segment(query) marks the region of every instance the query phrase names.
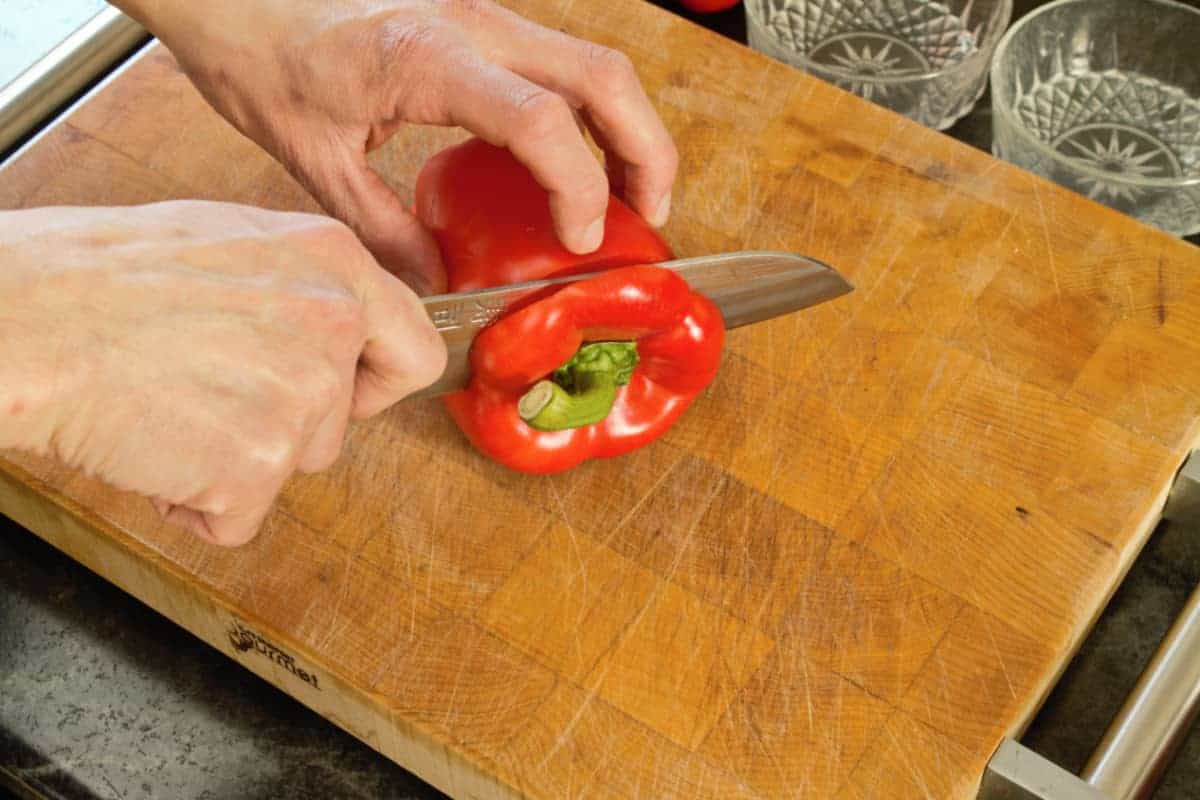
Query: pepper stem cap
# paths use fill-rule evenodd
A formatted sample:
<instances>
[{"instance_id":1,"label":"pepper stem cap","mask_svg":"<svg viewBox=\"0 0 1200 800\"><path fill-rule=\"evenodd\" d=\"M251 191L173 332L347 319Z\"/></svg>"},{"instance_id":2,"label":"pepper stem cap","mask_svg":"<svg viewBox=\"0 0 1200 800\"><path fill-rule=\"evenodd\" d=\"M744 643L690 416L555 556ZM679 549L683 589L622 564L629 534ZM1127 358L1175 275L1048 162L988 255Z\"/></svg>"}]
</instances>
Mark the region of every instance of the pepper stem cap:
<instances>
[{"instance_id":1,"label":"pepper stem cap","mask_svg":"<svg viewBox=\"0 0 1200 800\"><path fill-rule=\"evenodd\" d=\"M628 383L638 362L636 342L595 342L585 345L564 365L555 370L552 380L542 379L520 398L517 410L522 419L533 428L546 432L565 430L595 424L605 419L611 411L616 398L617 388Z\"/></svg>"}]
</instances>

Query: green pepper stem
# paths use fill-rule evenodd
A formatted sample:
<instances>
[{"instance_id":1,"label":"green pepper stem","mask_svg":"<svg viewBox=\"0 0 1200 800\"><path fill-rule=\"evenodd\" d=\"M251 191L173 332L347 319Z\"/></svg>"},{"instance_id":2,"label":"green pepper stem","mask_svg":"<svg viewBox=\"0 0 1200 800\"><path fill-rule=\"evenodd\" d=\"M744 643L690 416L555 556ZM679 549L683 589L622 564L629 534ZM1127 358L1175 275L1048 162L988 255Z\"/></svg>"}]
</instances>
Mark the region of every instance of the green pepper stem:
<instances>
[{"instance_id":1,"label":"green pepper stem","mask_svg":"<svg viewBox=\"0 0 1200 800\"><path fill-rule=\"evenodd\" d=\"M601 342L584 345L571 360L555 371L553 380L541 380L521 397L518 406L518 413L525 422L535 429L550 432L582 427L600 422L608 416L615 401L618 387L628 383L638 359L635 342Z\"/></svg>"},{"instance_id":2,"label":"green pepper stem","mask_svg":"<svg viewBox=\"0 0 1200 800\"><path fill-rule=\"evenodd\" d=\"M589 386L576 394L571 394L550 380L541 381L522 397L518 406L519 414L530 426L542 431L558 431L591 425L601 421L607 417L615 401L617 387L611 380L596 379L588 380Z\"/></svg>"}]
</instances>

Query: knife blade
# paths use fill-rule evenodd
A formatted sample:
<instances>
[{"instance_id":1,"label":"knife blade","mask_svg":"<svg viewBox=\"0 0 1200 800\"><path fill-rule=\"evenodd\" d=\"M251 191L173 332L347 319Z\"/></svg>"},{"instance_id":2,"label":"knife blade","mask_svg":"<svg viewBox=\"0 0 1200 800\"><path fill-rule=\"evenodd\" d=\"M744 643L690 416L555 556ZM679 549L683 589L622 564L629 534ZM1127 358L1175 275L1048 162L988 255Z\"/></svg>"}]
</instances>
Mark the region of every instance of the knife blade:
<instances>
[{"instance_id":1,"label":"knife blade","mask_svg":"<svg viewBox=\"0 0 1200 800\"><path fill-rule=\"evenodd\" d=\"M746 251L660 262L657 266L675 270L696 291L708 296L721 310L728 330L804 309L843 295L853 290L853 286L834 268L815 259L785 252ZM445 342L448 353L447 367L439 380L409 397L432 397L465 388L470 375L469 352L475 336L514 303L545 288L587 279L599 273L588 273L558 278L503 286L476 291L432 296L422 299L426 310Z\"/></svg>"}]
</instances>

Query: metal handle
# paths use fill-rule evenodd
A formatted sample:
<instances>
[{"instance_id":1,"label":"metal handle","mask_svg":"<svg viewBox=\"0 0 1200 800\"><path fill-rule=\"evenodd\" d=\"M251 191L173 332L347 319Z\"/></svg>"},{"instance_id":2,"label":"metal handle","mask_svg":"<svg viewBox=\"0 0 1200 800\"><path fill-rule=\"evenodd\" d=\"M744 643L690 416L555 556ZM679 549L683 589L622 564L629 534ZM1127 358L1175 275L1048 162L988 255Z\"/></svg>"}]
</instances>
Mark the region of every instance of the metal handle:
<instances>
[{"instance_id":1,"label":"metal handle","mask_svg":"<svg viewBox=\"0 0 1200 800\"><path fill-rule=\"evenodd\" d=\"M0 90L0 152L4 151L31 131L57 108L97 77L109 69L148 34L137 23L114 8L107 7L68 37L33 65Z\"/></svg>"},{"instance_id":2,"label":"metal handle","mask_svg":"<svg viewBox=\"0 0 1200 800\"><path fill-rule=\"evenodd\" d=\"M1200 709L1200 587L1196 588L1108 729L1079 778L1067 772L1017 742L1006 739L988 764L978 796L982 800L1141 800L1150 797L1190 729ZM1163 516L1174 523L1200 532L1200 450L1186 461L1174 482Z\"/></svg>"},{"instance_id":3,"label":"metal handle","mask_svg":"<svg viewBox=\"0 0 1200 800\"><path fill-rule=\"evenodd\" d=\"M1082 773L1082 778L1114 800L1141 800L1150 796L1190 729L1200 707L1200 590L1199 586L1192 594L1104 736ZM1163 516L1174 523L1200 531L1200 451L1186 461L1174 484Z\"/></svg>"},{"instance_id":4,"label":"metal handle","mask_svg":"<svg viewBox=\"0 0 1200 800\"><path fill-rule=\"evenodd\" d=\"M1113 800L1142 800L1150 796L1189 730L1200 704L1200 587L1192 594L1182 614L1178 617L1080 776Z\"/></svg>"}]
</instances>

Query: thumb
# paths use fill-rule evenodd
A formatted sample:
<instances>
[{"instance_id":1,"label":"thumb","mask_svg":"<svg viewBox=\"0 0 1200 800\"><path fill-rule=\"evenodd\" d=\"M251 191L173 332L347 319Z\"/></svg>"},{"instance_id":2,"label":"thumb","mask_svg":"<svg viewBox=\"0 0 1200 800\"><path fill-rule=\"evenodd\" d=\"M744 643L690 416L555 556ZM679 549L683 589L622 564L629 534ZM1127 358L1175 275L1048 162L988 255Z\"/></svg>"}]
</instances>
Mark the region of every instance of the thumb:
<instances>
[{"instance_id":1,"label":"thumb","mask_svg":"<svg viewBox=\"0 0 1200 800\"><path fill-rule=\"evenodd\" d=\"M384 268L403 281L419 296L445 292L446 278L438 247L431 234L404 205L398 196L367 164L365 154L347 147L339 152L310 157L299 166L301 180L326 211L349 226Z\"/></svg>"}]
</instances>

